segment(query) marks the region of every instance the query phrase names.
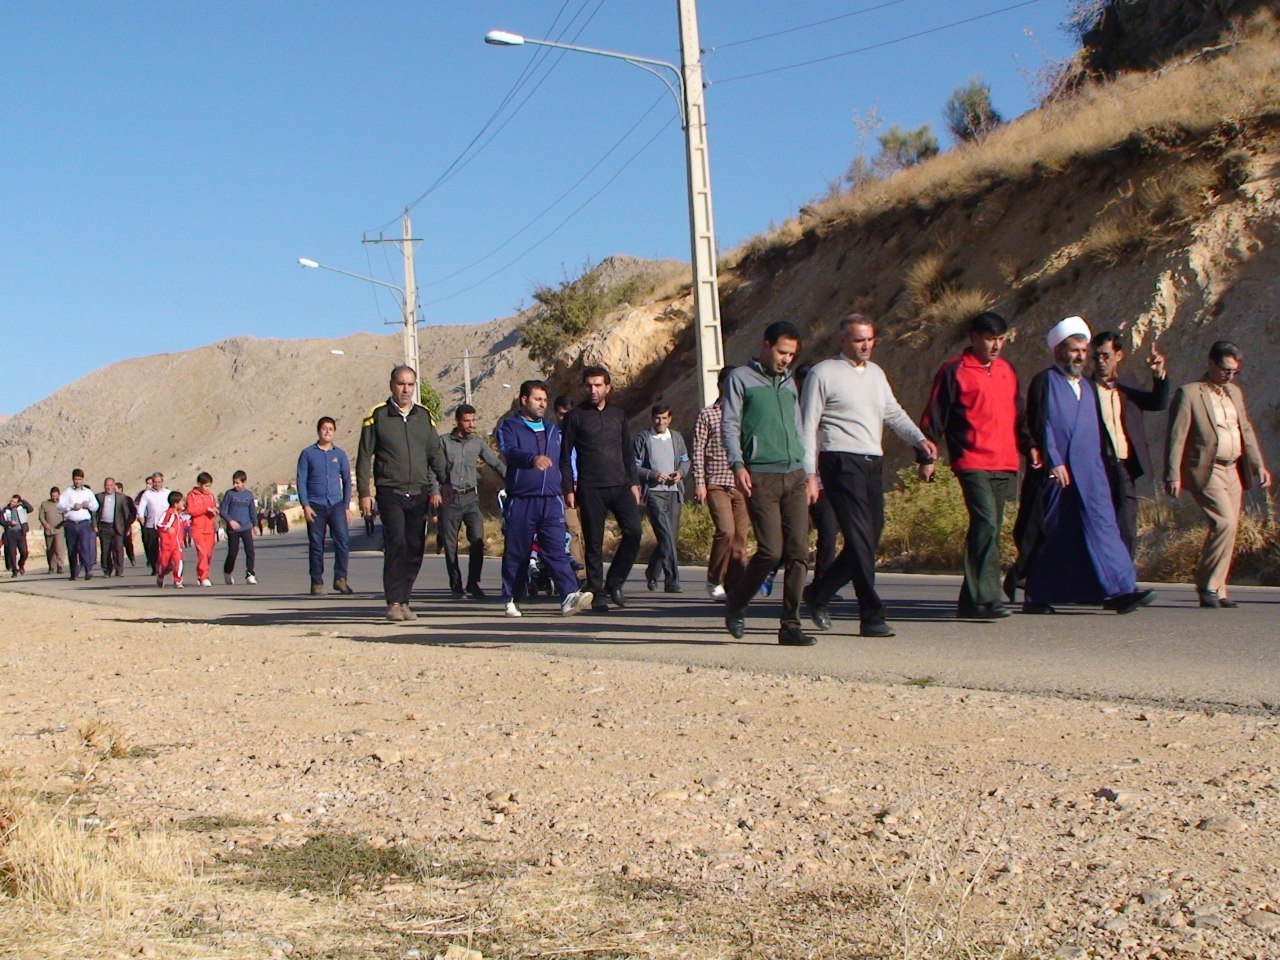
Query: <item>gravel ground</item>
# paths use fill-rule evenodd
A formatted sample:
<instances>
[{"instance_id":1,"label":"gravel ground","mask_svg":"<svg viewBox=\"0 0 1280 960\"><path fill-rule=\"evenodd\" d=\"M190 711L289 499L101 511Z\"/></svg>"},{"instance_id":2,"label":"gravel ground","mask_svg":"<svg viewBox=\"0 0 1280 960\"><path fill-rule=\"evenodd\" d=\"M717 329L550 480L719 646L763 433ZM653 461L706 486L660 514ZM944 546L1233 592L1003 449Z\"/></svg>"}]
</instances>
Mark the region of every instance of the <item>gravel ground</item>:
<instances>
[{"instance_id":1,"label":"gravel ground","mask_svg":"<svg viewBox=\"0 0 1280 960\"><path fill-rule=\"evenodd\" d=\"M197 844L203 875L198 897L168 907L174 919L137 950L150 955L432 957L453 943L500 956L687 957L1275 957L1280 955L1280 720L920 686L866 685L819 676L746 674L703 668L371 642L283 627L234 628L159 621L136 612L12 594L6 596L0 758L12 789L68 796L81 822L171 829ZM420 868L358 878L336 894L299 868L287 884L263 885L261 864L316 847L317 838L354 840L353 849L413 853Z\"/></svg>"}]
</instances>

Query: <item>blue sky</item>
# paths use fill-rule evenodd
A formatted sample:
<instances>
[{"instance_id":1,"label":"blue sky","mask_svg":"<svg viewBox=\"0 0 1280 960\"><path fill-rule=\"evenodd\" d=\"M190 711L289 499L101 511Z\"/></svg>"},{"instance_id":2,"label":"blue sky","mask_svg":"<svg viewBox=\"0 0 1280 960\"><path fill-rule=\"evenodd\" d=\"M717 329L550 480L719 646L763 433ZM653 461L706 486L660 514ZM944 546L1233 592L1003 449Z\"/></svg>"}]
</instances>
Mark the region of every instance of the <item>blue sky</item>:
<instances>
[{"instance_id":1,"label":"blue sky","mask_svg":"<svg viewBox=\"0 0 1280 960\"><path fill-rule=\"evenodd\" d=\"M450 175L413 208L418 284L427 324L482 322L525 305L536 281L555 282L612 253L688 259L683 143L671 98L657 80L626 64L578 54L484 45L482 36L492 27L678 62L676 0L431 0L416 2L35 3L6 0L0 6L0 327L12 353L0 376L0 412L12 414L99 366L131 356L188 349L235 335L290 338L391 331L399 310L391 296L370 284L297 266L299 256L400 284L398 249L361 244L364 235L399 236L399 215L460 159ZM844 172L858 145L854 111L910 126L930 122L946 143L940 109L952 89L975 75L990 83L997 108L1009 118L1031 107L1031 74L1074 47L1060 27L1067 0L1039 0L977 21L810 66L739 80L745 74L853 51L1008 7L1018 0L702 0L699 5L716 228L722 252L789 216ZM823 20L821 26L740 42Z\"/></svg>"}]
</instances>

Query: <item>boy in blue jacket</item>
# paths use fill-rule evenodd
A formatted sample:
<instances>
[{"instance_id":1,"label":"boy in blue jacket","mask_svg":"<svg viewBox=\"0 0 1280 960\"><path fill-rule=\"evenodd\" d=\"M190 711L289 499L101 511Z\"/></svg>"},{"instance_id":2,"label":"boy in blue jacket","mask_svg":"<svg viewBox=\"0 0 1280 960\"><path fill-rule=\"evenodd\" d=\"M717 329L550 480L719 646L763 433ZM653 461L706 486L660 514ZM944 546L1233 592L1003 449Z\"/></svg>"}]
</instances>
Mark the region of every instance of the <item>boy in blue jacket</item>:
<instances>
[{"instance_id":1,"label":"boy in blue jacket","mask_svg":"<svg viewBox=\"0 0 1280 960\"><path fill-rule=\"evenodd\" d=\"M530 554L536 538L542 558L563 598L560 609L563 616L572 616L591 604L594 598L591 592L580 589L566 549L564 509L559 465L562 435L558 426L544 421L549 398L546 386L542 381L530 380L520 384L518 415L505 418L498 429L498 447L507 465L506 480L505 544L502 565L502 583L507 617L523 617L515 599L524 592Z\"/></svg>"}]
</instances>

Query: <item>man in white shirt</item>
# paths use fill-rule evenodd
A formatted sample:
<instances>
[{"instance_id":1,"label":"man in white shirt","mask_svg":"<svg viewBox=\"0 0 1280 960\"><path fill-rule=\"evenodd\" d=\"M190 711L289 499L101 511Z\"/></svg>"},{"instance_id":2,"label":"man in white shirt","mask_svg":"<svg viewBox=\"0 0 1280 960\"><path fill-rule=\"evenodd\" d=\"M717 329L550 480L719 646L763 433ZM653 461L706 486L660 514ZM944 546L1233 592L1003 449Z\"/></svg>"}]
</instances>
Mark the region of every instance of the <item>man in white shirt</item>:
<instances>
[{"instance_id":1,"label":"man in white shirt","mask_svg":"<svg viewBox=\"0 0 1280 960\"><path fill-rule=\"evenodd\" d=\"M852 581L859 603L860 635L871 637L890 637L895 634L885 621L885 608L875 589L876 550L883 526L882 434L886 425L914 448L920 464L932 464L938 451L899 404L881 368L870 360L876 337L874 322L864 314L850 313L839 322L840 354L813 366L806 381L801 399L805 473L818 473L836 514L845 545L833 564L805 592L811 620L822 630L833 629L828 604L839 588Z\"/></svg>"},{"instance_id":2,"label":"man in white shirt","mask_svg":"<svg viewBox=\"0 0 1280 960\"><path fill-rule=\"evenodd\" d=\"M92 518L99 508L98 498L84 483L84 471L76 467L72 473L72 485L63 491L59 499L58 510L63 517L70 567L70 580L77 580L78 566L83 572L85 581L92 579L95 554Z\"/></svg>"},{"instance_id":3,"label":"man in white shirt","mask_svg":"<svg viewBox=\"0 0 1280 960\"><path fill-rule=\"evenodd\" d=\"M141 495L137 505L138 520L141 525L144 551L152 576L157 575L157 566L159 542L156 524L164 515L168 507L169 489L164 486L164 474L155 471L148 479L148 487Z\"/></svg>"}]
</instances>

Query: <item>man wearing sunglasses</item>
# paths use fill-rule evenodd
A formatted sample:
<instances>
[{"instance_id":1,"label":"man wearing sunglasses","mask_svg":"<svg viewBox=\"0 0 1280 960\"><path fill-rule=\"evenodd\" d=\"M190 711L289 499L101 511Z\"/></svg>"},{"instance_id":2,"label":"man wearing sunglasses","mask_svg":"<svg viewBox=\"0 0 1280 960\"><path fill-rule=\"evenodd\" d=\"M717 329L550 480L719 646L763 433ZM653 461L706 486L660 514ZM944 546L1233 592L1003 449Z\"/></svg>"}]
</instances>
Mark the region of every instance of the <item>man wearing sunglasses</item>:
<instances>
[{"instance_id":1,"label":"man wearing sunglasses","mask_svg":"<svg viewBox=\"0 0 1280 960\"><path fill-rule=\"evenodd\" d=\"M1184 385L1177 390L1170 405L1165 463L1166 492L1176 498L1185 487L1206 516L1209 527L1197 569L1196 586L1201 608L1235 608L1238 604L1227 596L1227 581L1233 556L1243 494L1254 482L1266 489L1272 480L1263 460L1254 429L1247 415L1243 393L1235 381L1242 367L1243 352L1232 342L1220 339L1210 347L1208 369L1203 379Z\"/></svg>"}]
</instances>

